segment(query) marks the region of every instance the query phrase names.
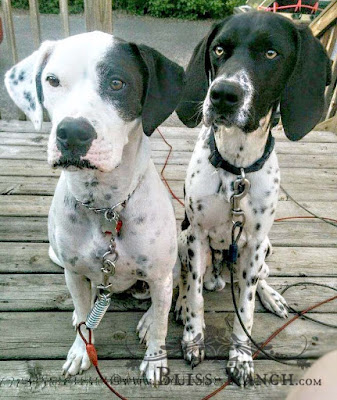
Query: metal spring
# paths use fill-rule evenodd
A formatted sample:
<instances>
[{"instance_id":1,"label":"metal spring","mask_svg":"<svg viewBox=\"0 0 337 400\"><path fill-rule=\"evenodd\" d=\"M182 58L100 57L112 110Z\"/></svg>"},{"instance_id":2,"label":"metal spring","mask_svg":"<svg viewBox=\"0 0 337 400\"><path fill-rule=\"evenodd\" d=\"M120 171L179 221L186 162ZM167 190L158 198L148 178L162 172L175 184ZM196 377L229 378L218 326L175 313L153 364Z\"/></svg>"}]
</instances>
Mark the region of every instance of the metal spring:
<instances>
[{"instance_id":1,"label":"metal spring","mask_svg":"<svg viewBox=\"0 0 337 400\"><path fill-rule=\"evenodd\" d=\"M96 329L101 321L106 312L109 307L111 300L109 297L103 296L99 298L95 302L94 306L89 314L88 314L86 322L86 326L90 329Z\"/></svg>"}]
</instances>

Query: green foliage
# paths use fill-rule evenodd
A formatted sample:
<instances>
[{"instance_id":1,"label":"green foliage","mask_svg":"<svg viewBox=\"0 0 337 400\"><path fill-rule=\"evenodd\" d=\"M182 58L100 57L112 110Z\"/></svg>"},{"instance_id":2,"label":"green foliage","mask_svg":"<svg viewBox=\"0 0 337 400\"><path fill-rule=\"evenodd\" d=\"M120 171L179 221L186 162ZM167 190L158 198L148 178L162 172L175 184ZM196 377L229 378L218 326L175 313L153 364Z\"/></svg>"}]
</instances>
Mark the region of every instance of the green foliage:
<instances>
[{"instance_id":1,"label":"green foliage","mask_svg":"<svg viewBox=\"0 0 337 400\"><path fill-rule=\"evenodd\" d=\"M235 6L244 4L246 0L114 0L113 5L114 9L118 9L125 10L133 14L144 15L149 15L157 17L170 17L190 19L209 18L221 18L232 13ZM40 0L39 5L41 13L59 13L59 0ZM84 11L83 0L68 0L69 10L70 13L79 13ZM12 6L16 8L25 9L29 9L29 0L12 0Z\"/></svg>"}]
</instances>

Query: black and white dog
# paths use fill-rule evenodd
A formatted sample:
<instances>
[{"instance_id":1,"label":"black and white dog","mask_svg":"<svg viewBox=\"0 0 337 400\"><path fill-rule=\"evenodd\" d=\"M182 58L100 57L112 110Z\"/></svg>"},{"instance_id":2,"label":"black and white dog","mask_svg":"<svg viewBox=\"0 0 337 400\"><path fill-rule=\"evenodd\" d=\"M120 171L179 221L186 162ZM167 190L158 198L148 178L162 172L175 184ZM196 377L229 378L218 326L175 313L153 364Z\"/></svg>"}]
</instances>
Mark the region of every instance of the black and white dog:
<instances>
[{"instance_id":1,"label":"black and white dog","mask_svg":"<svg viewBox=\"0 0 337 400\"><path fill-rule=\"evenodd\" d=\"M238 309L242 320L248 332L252 330L256 290L264 306L281 317L287 317L286 301L265 282L269 272L265 259L270 250L268 235L273 223L279 193L280 175L276 153L273 149L273 139L269 133L272 113L279 104L285 133L290 140L299 140L309 132L320 119L324 105L324 90L330 79L330 62L323 48L307 27L296 25L282 16L261 12L255 12L230 17L215 25L195 49L187 69L186 84L181 102L177 109L178 116L188 127L195 127L202 119L203 125L188 168L185 184L185 204L187 216L179 242L179 252L182 263L182 276L176 309L177 317L184 322L183 346L185 358L195 366L204 358L203 331L205 327L202 285L208 290L220 290L224 288L228 271L224 266L227 249L231 243L232 221L230 198L233 194L234 182L244 167L251 186L249 192L240 205L245 214L246 222L239 243L239 256L236 268L236 276L239 282L240 293ZM253 373L253 365L249 342L236 316L234 326L227 370L240 386L248 382Z\"/></svg>"},{"instance_id":2,"label":"black and white dog","mask_svg":"<svg viewBox=\"0 0 337 400\"><path fill-rule=\"evenodd\" d=\"M49 215L50 258L65 269L65 278L75 306L73 325L86 320L96 294L96 286L102 284L102 256L108 252L107 259L111 261L114 256L109 254L111 234L115 226L97 208L103 209L118 205L123 228L115 241L119 256L114 273L106 283L112 293L125 291L139 280L148 282L153 303L138 325L139 337L146 342L148 348L140 369L151 382L159 381L160 367L167 365L165 342L172 292L173 268L177 260L176 222L171 201L150 157L150 144L148 136L173 112L179 101L184 79L184 70L153 49L143 45L135 45L101 32L93 32L70 37L63 40L43 43L39 49L7 72L5 82L10 96L33 122L36 129L40 128L43 118L43 106L48 110L52 123L48 149L48 161L51 166L61 168L62 172L55 193ZM78 333L63 367L64 374L74 375L89 368L90 362L83 342ZM96 208L95 212L85 206Z\"/></svg>"}]
</instances>

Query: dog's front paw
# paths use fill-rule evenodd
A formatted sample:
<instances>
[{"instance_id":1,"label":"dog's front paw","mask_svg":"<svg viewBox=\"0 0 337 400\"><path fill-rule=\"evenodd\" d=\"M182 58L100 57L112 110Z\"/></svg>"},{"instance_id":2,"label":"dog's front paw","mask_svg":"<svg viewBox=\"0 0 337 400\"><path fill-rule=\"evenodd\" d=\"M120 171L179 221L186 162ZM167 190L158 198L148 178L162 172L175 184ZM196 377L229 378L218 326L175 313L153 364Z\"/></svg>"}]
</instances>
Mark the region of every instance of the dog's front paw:
<instances>
[{"instance_id":1,"label":"dog's front paw","mask_svg":"<svg viewBox=\"0 0 337 400\"><path fill-rule=\"evenodd\" d=\"M220 275L216 276L214 276L212 275L207 281L205 278L204 283L204 288L210 291L222 291L224 288L226 284L226 282Z\"/></svg>"},{"instance_id":2,"label":"dog's front paw","mask_svg":"<svg viewBox=\"0 0 337 400\"><path fill-rule=\"evenodd\" d=\"M254 366L253 361L251 356L243 360L229 360L227 364L226 371L229 377L233 382L242 387L252 383L254 376Z\"/></svg>"},{"instance_id":3,"label":"dog's front paw","mask_svg":"<svg viewBox=\"0 0 337 400\"><path fill-rule=\"evenodd\" d=\"M205 356L205 351L204 338L202 333L197 334L194 338L191 334L184 333L184 338L181 343L184 359L191 364L192 368L193 368L203 361Z\"/></svg>"},{"instance_id":4,"label":"dog's front paw","mask_svg":"<svg viewBox=\"0 0 337 400\"><path fill-rule=\"evenodd\" d=\"M75 375L80 374L84 371L90 368L91 363L87 353L85 345L82 339L77 336L74 342L67 355L67 359L62 368L62 373L67 377L70 375Z\"/></svg>"},{"instance_id":5,"label":"dog's front paw","mask_svg":"<svg viewBox=\"0 0 337 400\"><path fill-rule=\"evenodd\" d=\"M251 347L249 341L241 341L237 336L233 334L231 341L232 343L229 355L229 360L227 364L226 371L231 380L239 386L244 386L253 382L254 372L254 368L251 351Z\"/></svg>"},{"instance_id":6,"label":"dog's front paw","mask_svg":"<svg viewBox=\"0 0 337 400\"><path fill-rule=\"evenodd\" d=\"M166 374L167 370L167 355L164 346L154 349L150 346L147 350L144 358L140 366L140 370L141 376L144 376L148 382L155 386L161 383L162 374Z\"/></svg>"}]
</instances>

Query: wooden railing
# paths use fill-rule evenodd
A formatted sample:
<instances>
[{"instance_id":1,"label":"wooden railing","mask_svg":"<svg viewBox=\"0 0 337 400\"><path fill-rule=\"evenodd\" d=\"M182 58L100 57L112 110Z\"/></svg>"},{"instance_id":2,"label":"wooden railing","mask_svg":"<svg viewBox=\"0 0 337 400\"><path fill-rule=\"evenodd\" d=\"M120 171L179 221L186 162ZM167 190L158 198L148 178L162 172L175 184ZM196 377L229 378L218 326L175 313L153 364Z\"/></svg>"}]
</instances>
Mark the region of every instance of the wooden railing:
<instances>
[{"instance_id":1,"label":"wooden railing","mask_svg":"<svg viewBox=\"0 0 337 400\"><path fill-rule=\"evenodd\" d=\"M310 27L314 35L319 39L326 50L332 62L332 77L331 84L326 89L325 95L326 107L322 122L316 127L319 130L327 130L337 132L337 0L333 0L329 5L310 25Z\"/></svg>"},{"instance_id":2,"label":"wooden railing","mask_svg":"<svg viewBox=\"0 0 337 400\"><path fill-rule=\"evenodd\" d=\"M112 33L112 0L84 0L84 10L86 26L86 31L100 30L108 33ZM3 21L5 34L12 59L12 63L15 64L19 61L17 47L17 41L14 28L13 15L12 11L11 0L2 0ZM41 29L40 25L39 0L29 0L29 9L31 29L35 48L39 48L41 41ZM63 27L63 34L65 38L70 35L68 0L59 0L60 15L61 23ZM19 120L24 120L27 118L22 111L17 108L17 115ZM46 114L44 120L48 119Z\"/></svg>"},{"instance_id":3,"label":"wooden railing","mask_svg":"<svg viewBox=\"0 0 337 400\"><path fill-rule=\"evenodd\" d=\"M87 31L100 30L108 33L112 33L112 0L84 0L84 11ZM14 27L11 0L2 0L3 16L4 28L8 42L8 46L11 52L13 64L18 62L18 57ZM39 4L39 0L29 0L29 8L31 28L35 47L38 48L41 42L41 34L40 21ZM63 31L64 37L69 36L70 32L69 23L68 0L59 0L60 13L61 23L63 27Z\"/></svg>"}]
</instances>

